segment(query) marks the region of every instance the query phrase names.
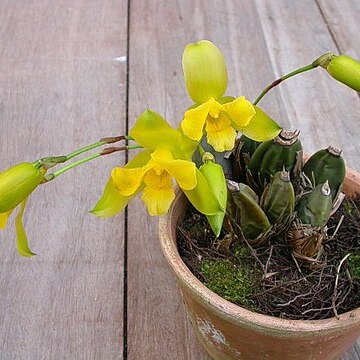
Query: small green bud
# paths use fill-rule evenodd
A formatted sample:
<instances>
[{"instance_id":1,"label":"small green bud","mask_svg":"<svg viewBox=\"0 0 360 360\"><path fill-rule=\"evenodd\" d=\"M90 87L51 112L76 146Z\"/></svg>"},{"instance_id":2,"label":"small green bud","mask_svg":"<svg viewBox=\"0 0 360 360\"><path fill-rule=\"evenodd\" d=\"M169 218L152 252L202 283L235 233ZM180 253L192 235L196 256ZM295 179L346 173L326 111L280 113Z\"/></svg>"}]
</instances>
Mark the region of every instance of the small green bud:
<instances>
[{"instance_id":1,"label":"small green bud","mask_svg":"<svg viewBox=\"0 0 360 360\"><path fill-rule=\"evenodd\" d=\"M242 135L236 142L235 150L233 152L233 171L235 179L240 182L246 182L246 167L249 163L252 156L256 149L261 143L256 141L249 138L244 135Z\"/></svg>"},{"instance_id":2,"label":"small green bud","mask_svg":"<svg viewBox=\"0 0 360 360\"><path fill-rule=\"evenodd\" d=\"M202 155L202 160L204 164L205 164L209 162L210 162L214 163L215 162L215 158L213 154L209 152L204 152Z\"/></svg>"},{"instance_id":3,"label":"small green bud","mask_svg":"<svg viewBox=\"0 0 360 360\"><path fill-rule=\"evenodd\" d=\"M334 53L325 53L319 57L314 61L313 61L312 65L315 67L321 66L322 67L325 69L326 69L331 60L335 57L336 57L336 54Z\"/></svg>"},{"instance_id":4,"label":"small green bud","mask_svg":"<svg viewBox=\"0 0 360 360\"><path fill-rule=\"evenodd\" d=\"M187 90L192 100L196 103L203 103L212 98L219 98L225 93L228 80L226 66L224 58L220 50L211 42L207 40L202 40L197 43L188 44L185 48L182 59L183 72L184 74Z\"/></svg>"},{"instance_id":5,"label":"small green bud","mask_svg":"<svg viewBox=\"0 0 360 360\"><path fill-rule=\"evenodd\" d=\"M331 190L327 180L325 183L317 186L308 194L303 196L299 201L296 208L297 212L297 217L303 224L310 225L314 227L321 227L325 226L330 216L332 208L332 203Z\"/></svg>"},{"instance_id":6,"label":"small green bud","mask_svg":"<svg viewBox=\"0 0 360 360\"><path fill-rule=\"evenodd\" d=\"M256 200L256 194L247 185L240 183L239 186L239 191L232 192L233 199L240 212L240 226L242 230L245 237L249 239L254 239L263 233L271 227L271 225L266 215L259 205Z\"/></svg>"},{"instance_id":7,"label":"small green bud","mask_svg":"<svg viewBox=\"0 0 360 360\"><path fill-rule=\"evenodd\" d=\"M264 203L263 208L269 219L273 223L281 217L286 216L292 214L294 210L295 200L294 190L291 182L290 181L290 176L287 171L283 170L276 173L273 178L270 185L266 191L264 198Z\"/></svg>"},{"instance_id":8,"label":"small green bud","mask_svg":"<svg viewBox=\"0 0 360 360\"><path fill-rule=\"evenodd\" d=\"M342 156L342 150L330 146L326 149L322 149L314 153L303 166L302 171L311 181L314 187L317 185L322 184L327 180L329 183L333 200L334 200L341 189L342 184L345 178L346 168L344 160Z\"/></svg>"},{"instance_id":9,"label":"small green bud","mask_svg":"<svg viewBox=\"0 0 360 360\"><path fill-rule=\"evenodd\" d=\"M300 171L302 160L302 146L300 140L298 139L299 135L299 131L292 131L282 130L278 136L273 140L267 141L262 143L257 147L250 160L248 167L256 184L261 187L266 184L269 183L270 179L275 173L284 169L289 172L291 177L297 176Z\"/></svg>"},{"instance_id":10,"label":"small green bud","mask_svg":"<svg viewBox=\"0 0 360 360\"><path fill-rule=\"evenodd\" d=\"M360 62L346 55L340 55L332 58L328 65L326 69L331 76L335 79L348 86L354 90L360 93Z\"/></svg>"},{"instance_id":11,"label":"small green bud","mask_svg":"<svg viewBox=\"0 0 360 360\"><path fill-rule=\"evenodd\" d=\"M42 182L44 174L44 170L38 168L33 164L25 162L16 165L0 173L0 213L3 213L14 208L30 195L31 192Z\"/></svg>"}]
</instances>

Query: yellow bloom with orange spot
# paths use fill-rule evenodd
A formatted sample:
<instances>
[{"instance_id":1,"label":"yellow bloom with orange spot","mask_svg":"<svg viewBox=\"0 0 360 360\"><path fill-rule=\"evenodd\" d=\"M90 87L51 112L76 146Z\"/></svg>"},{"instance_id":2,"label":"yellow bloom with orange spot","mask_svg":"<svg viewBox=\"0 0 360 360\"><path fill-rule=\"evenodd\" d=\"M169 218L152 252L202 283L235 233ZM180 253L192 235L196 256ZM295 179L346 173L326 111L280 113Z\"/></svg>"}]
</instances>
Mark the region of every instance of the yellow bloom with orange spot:
<instances>
[{"instance_id":1,"label":"yellow bloom with orange spot","mask_svg":"<svg viewBox=\"0 0 360 360\"><path fill-rule=\"evenodd\" d=\"M197 183L196 176L196 167L193 162L186 160L174 159L170 151L166 149L157 149L151 153L149 161L144 166L132 169L122 168L115 168L112 172L112 179L115 187L122 196L131 196L143 189L143 194L142 199L145 204L150 215L165 215L175 197L172 180L173 178L183 190L191 190L195 188Z\"/></svg>"},{"instance_id":2,"label":"yellow bloom with orange spot","mask_svg":"<svg viewBox=\"0 0 360 360\"><path fill-rule=\"evenodd\" d=\"M228 77L224 58L220 50L211 41L203 40L197 43L187 45L183 54L183 70L187 89L190 97L196 104L186 112L181 123L181 128L185 135L194 140L200 141L205 130L207 137L207 141L216 151L221 152L233 149L237 132L240 131L249 137L257 141L264 141L269 140L277 136L281 129L277 123L262 112L261 127L257 126L254 131L253 123L259 123L258 113L252 104L242 96L237 98L223 97L227 87Z\"/></svg>"},{"instance_id":3,"label":"yellow bloom with orange spot","mask_svg":"<svg viewBox=\"0 0 360 360\"><path fill-rule=\"evenodd\" d=\"M187 111L181 124L184 134L194 140L200 141L203 135L204 127L207 134L207 141L216 151L221 152L233 149L237 133L236 130L240 130L248 125L255 114L255 110L251 103L243 97L239 97L232 101L224 104L221 104L212 97L204 103Z\"/></svg>"},{"instance_id":4,"label":"yellow bloom with orange spot","mask_svg":"<svg viewBox=\"0 0 360 360\"><path fill-rule=\"evenodd\" d=\"M212 193L206 180L191 160L192 155L196 147L197 143L184 136L181 131L173 129L160 115L147 109L139 118L130 132L131 137L146 149L145 149L123 167L116 167L113 171L102 196L91 212L96 216L105 217L112 216L121 211L138 193L143 192L141 199L145 204L150 215L163 215L167 213L175 197L174 184L175 181L195 207L202 213L212 215L221 210L219 203Z\"/></svg>"}]
</instances>

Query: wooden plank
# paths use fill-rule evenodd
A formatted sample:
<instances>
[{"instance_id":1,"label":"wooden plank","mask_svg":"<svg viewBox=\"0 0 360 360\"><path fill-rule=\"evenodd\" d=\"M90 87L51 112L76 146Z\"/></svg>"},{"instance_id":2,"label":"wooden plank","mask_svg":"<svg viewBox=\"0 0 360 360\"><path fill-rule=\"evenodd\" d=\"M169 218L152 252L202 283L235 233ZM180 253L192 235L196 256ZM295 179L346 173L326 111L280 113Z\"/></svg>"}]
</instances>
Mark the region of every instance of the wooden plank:
<instances>
[{"instance_id":1,"label":"wooden plank","mask_svg":"<svg viewBox=\"0 0 360 360\"><path fill-rule=\"evenodd\" d=\"M157 237L157 219L148 216L142 204L135 202L129 207L128 222L128 327L127 347L129 360L146 359L195 359L204 360L208 358L201 347L193 338L173 277L162 256ZM131 126L136 118L148 107L160 113L173 123L178 119L176 115L186 106L187 100L181 91L180 56L184 42L182 32L176 33L169 28L183 28L175 2L155 1L148 2L138 1L131 1L130 18L130 48L129 61L130 67L129 90L129 120Z\"/></svg>"},{"instance_id":2,"label":"wooden plank","mask_svg":"<svg viewBox=\"0 0 360 360\"><path fill-rule=\"evenodd\" d=\"M359 28L360 10L360 2L356 0L347 0L339 2L337 1L331 1L317 0L318 5L328 25L330 31L333 36L339 50L342 53L359 58L360 50Z\"/></svg>"},{"instance_id":3,"label":"wooden plank","mask_svg":"<svg viewBox=\"0 0 360 360\"><path fill-rule=\"evenodd\" d=\"M360 41L358 36L359 32L360 4L358 1L349 0L340 2L317 0L317 3L333 37L338 49L340 53L346 54L354 57L360 60ZM356 344L348 351L344 357L347 360L355 360L360 359L360 340L358 340Z\"/></svg>"},{"instance_id":4,"label":"wooden plank","mask_svg":"<svg viewBox=\"0 0 360 360\"><path fill-rule=\"evenodd\" d=\"M87 213L100 195L112 167L123 160L121 155L115 156L81 167L38 189L33 195L26 211L25 222L31 246L38 255L31 259L22 258L16 254L12 220L8 229L0 234L2 253L0 261L0 358L8 359L122 359L123 216L112 220L100 220ZM46 1L25 0L21 1L2 1L0 5L0 35L1 41L0 64L1 104L1 169L24 160L33 161L42 156L61 155L106 136L124 131L126 65L122 57L126 55L126 32L127 12L126 3L113 0L100 1L70 0Z\"/></svg>"},{"instance_id":5,"label":"wooden plank","mask_svg":"<svg viewBox=\"0 0 360 360\"><path fill-rule=\"evenodd\" d=\"M327 1L321 2L321 9L312 1L291 2L287 1L268 2L263 0L257 0L258 11L262 19L263 29L271 56L273 65L279 75L309 63L319 55L326 52L336 52L337 48L360 59L360 48L357 36L359 29L359 23L355 19L359 18L359 4L354 1L346 1L339 3ZM360 113L360 103L357 94L331 79L320 69L297 78L290 80L282 85L279 90L284 101L284 105L292 123L302 130L302 139L305 149L309 152L329 144L345 149L345 155L348 165L360 171L360 161L358 155L358 135L360 131L358 120ZM343 360L350 360L360 359L359 352L359 345L355 345L344 355ZM324 20L323 13L328 21L328 25Z\"/></svg>"},{"instance_id":6,"label":"wooden plank","mask_svg":"<svg viewBox=\"0 0 360 360\"><path fill-rule=\"evenodd\" d=\"M360 347L360 340L358 339L354 346L351 347L344 355L342 359L343 360L358 360L360 359L360 355L359 351Z\"/></svg>"},{"instance_id":7,"label":"wooden plank","mask_svg":"<svg viewBox=\"0 0 360 360\"><path fill-rule=\"evenodd\" d=\"M317 149L331 145L344 149L347 164L360 171L360 161L358 155L358 143L360 106L358 94L330 78L323 69L316 69L311 72L292 79L281 85L278 90L284 101L285 108L293 128L300 128L302 133L301 139L307 152L312 152ZM262 21L263 30L271 56L271 60L276 72L280 75L312 62L316 58L323 53L336 51L337 46L333 39L317 5L313 0L307 0L294 2L285 0L271 2L262 0L257 0L256 2Z\"/></svg>"},{"instance_id":8,"label":"wooden plank","mask_svg":"<svg viewBox=\"0 0 360 360\"><path fill-rule=\"evenodd\" d=\"M175 126L181 118L183 111L192 104L186 95L182 77L181 58L184 45L205 38L211 39L221 47L227 60L230 82L228 94L239 95L244 94L252 100L274 77L263 36L258 30L261 25L252 1L243 1L239 12L234 1L212 2L192 1L156 1L146 2L138 0L132 0L130 12L130 54L129 105L130 127L146 106L162 114ZM149 217L140 201L130 204L128 219L128 358L132 360L143 359L171 359L202 360L209 359L194 336L185 312L174 278L163 258L158 244L157 231L157 219ZM275 95L270 102L263 102L274 118L285 118L281 104L281 99Z\"/></svg>"}]
</instances>

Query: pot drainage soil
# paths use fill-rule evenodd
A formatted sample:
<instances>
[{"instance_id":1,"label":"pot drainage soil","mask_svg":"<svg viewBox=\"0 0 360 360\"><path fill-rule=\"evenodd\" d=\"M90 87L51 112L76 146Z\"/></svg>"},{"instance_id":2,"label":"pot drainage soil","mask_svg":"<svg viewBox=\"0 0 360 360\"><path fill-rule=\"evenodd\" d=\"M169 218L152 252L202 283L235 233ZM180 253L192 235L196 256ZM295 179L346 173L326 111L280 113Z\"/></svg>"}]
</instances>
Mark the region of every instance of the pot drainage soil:
<instances>
[{"instance_id":1,"label":"pot drainage soil","mask_svg":"<svg viewBox=\"0 0 360 360\"><path fill-rule=\"evenodd\" d=\"M179 225L177 234L179 251L183 260L196 277L212 290L224 298L250 310L264 314L288 319L311 320L329 318L360 307L360 196L353 199L346 199L328 224L328 238L324 244L324 266L314 269L304 266L293 257L289 246L283 238L271 238L267 243L255 248L246 242L232 241L226 233L221 233L220 240L216 240L205 217L189 206L183 222Z\"/></svg>"}]
</instances>

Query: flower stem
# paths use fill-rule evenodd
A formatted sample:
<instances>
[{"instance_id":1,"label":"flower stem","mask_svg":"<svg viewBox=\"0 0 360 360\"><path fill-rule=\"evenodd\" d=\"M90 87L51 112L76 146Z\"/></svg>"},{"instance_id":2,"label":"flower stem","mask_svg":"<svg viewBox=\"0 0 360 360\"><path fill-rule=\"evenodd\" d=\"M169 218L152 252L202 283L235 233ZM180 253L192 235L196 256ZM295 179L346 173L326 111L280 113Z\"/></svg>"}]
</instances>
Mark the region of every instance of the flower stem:
<instances>
[{"instance_id":1,"label":"flower stem","mask_svg":"<svg viewBox=\"0 0 360 360\"><path fill-rule=\"evenodd\" d=\"M62 156L45 157L33 163L35 167L40 168L49 169L59 164L64 163L69 160L77 156L95 148L103 146L107 144L111 144L123 140L129 141L130 140L135 140L131 136L125 135L120 136L106 137L95 143L86 146L76 150L66 155Z\"/></svg>"},{"instance_id":2,"label":"flower stem","mask_svg":"<svg viewBox=\"0 0 360 360\"><path fill-rule=\"evenodd\" d=\"M45 176L45 179L48 181L55 179L57 177L67 171L72 169L73 168L78 166L79 165L90 161L101 156L103 154L99 153L97 153L90 156L77 161L66 166L56 171Z\"/></svg>"},{"instance_id":3,"label":"flower stem","mask_svg":"<svg viewBox=\"0 0 360 360\"><path fill-rule=\"evenodd\" d=\"M198 146L198 150L201 157L205 152L204 148L199 144Z\"/></svg>"},{"instance_id":4,"label":"flower stem","mask_svg":"<svg viewBox=\"0 0 360 360\"><path fill-rule=\"evenodd\" d=\"M107 137L103 138L99 141L93 144L88 145L72 152L70 154L66 155L66 161L71 159L81 154L90 150L104 145L114 143L123 140L132 140L134 139L130 136L126 135L120 135L122 136Z\"/></svg>"},{"instance_id":5,"label":"flower stem","mask_svg":"<svg viewBox=\"0 0 360 360\"><path fill-rule=\"evenodd\" d=\"M97 142L83 147L70 153L71 154L66 155L66 161L71 159L83 153L96 148L107 144L111 144L115 142L117 142L121 140L132 140L131 136L123 135L119 136L113 136L104 138Z\"/></svg>"},{"instance_id":6,"label":"flower stem","mask_svg":"<svg viewBox=\"0 0 360 360\"><path fill-rule=\"evenodd\" d=\"M101 141L91 144L76 150L66 155L66 161L71 159L81 154L90 150L104 145L108 143L102 139Z\"/></svg>"},{"instance_id":7,"label":"flower stem","mask_svg":"<svg viewBox=\"0 0 360 360\"><path fill-rule=\"evenodd\" d=\"M93 160L101 156L107 155L115 152L134 149L142 148L142 146L138 145L133 145L131 146L115 147L111 147L103 149L102 151L89 156L74 162L52 173L48 174L44 177L46 182L50 181L54 179L60 175L75 167ZM84 149L86 148L81 148ZM87 150L83 151L84 152Z\"/></svg>"},{"instance_id":8,"label":"flower stem","mask_svg":"<svg viewBox=\"0 0 360 360\"><path fill-rule=\"evenodd\" d=\"M125 149L129 150L136 149L140 149L144 147L140 145L129 145L125 147L127 148Z\"/></svg>"},{"instance_id":9,"label":"flower stem","mask_svg":"<svg viewBox=\"0 0 360 360\"><path fill-rule=\"evenodd\" d=\"M282 76L274 81L263 90L256 99L253 104L257 105L262 98L273 88L278 85L283 81L298 74L311 70L320 65L318 64L314 62L314 63L308 65L295 70L287 74Z\"/></svg>"}]
</instances>

